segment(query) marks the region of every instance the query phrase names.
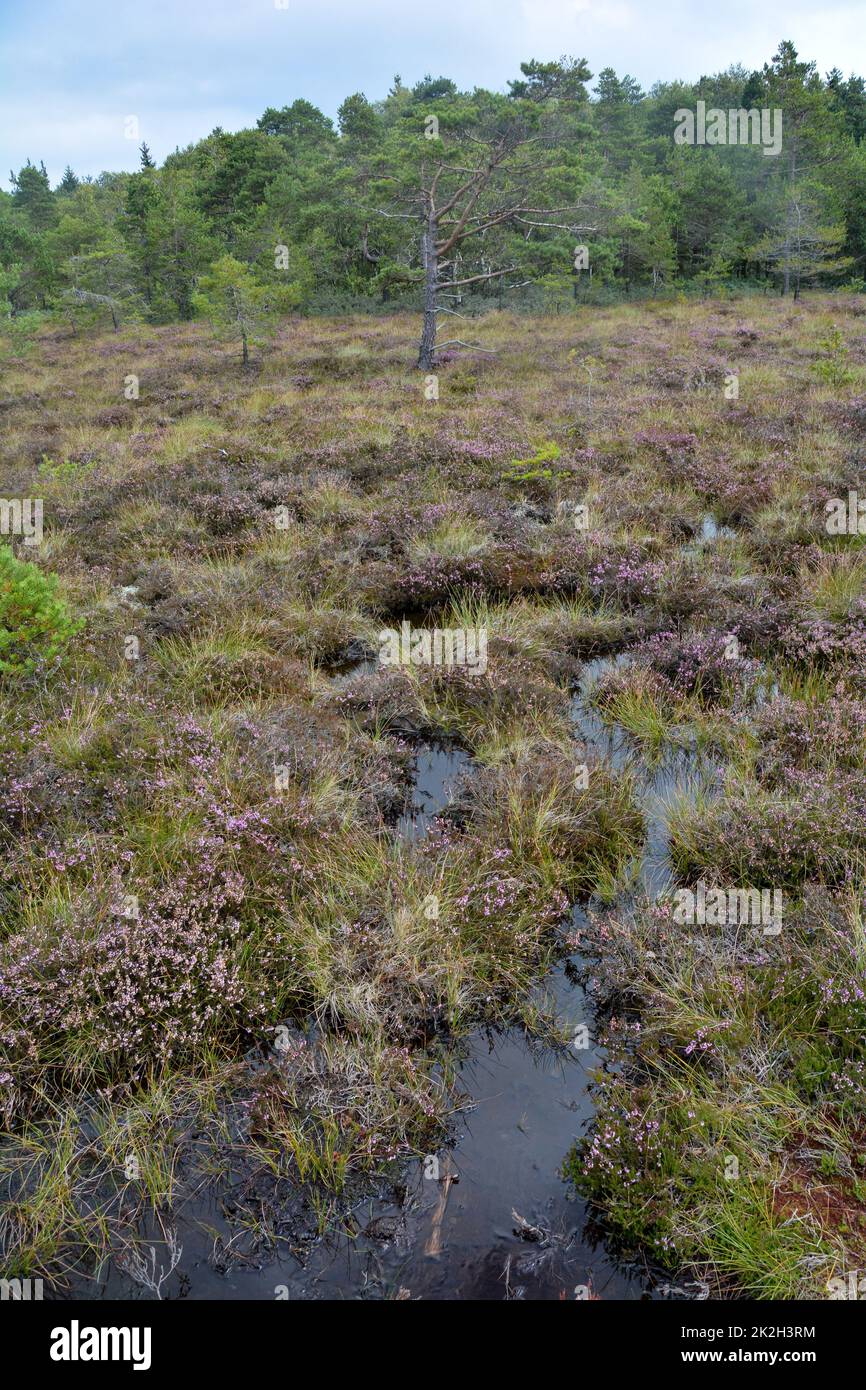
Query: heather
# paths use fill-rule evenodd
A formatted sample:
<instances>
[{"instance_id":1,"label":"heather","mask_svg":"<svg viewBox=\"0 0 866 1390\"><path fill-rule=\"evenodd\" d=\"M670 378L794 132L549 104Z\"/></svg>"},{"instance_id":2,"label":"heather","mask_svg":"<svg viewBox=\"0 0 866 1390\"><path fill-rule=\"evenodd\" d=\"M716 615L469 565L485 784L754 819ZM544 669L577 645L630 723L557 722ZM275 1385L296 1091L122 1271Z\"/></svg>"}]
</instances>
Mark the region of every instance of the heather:
<instances>
[{"instance_id":1,"label":"heather","mask_svg":"<svg viewBox=\"0 0 866 1390\"><path fill-rule=\"evenodd\" d=\"M840 896L814 888L785 924L783 938L755 938L737 929L704 928L687 936L673 921L670 902L642 901L630 922L618 916L591 922L585 937L596 975L598 1004L614 1074L602 1084L604 1100L594 1132L573 1151L568 1168L577 1183L603 1205L622 1241L643 1243L676 1263L689 1262L714 1295L777 1299L825 1297L827 1274L864 1249L866 1177L860 1143L866 1070L863 1043L866 995L861 910L855 893Z\"/></svg>"},{"instance_id":2,"label":"heather","mask_svg":"<svg viewBox=\"0 0 866 1390\"><path fill-rule=\"evenodd\" d=\"M270 341L252 345L248 368L203 325L122 325L118 334L44 326L4 381L3 492L44 498L45 539L33 548L12 537L0 553L37 615L6 624L25 660L0 675L0 1083L4 1269L51 1276L63 1288L132 1257L145 1229L174 1232L205 1193L222 1226L207 1258L231 1270L347 1232L372 1189L400 1192L426 1155L448 1154L469 1099L457 1078L468 1039L525 1036L554 1050L568 1041L544 985L555 966L583 969L610 1065L594 1078L596 1119L563 1163L612 1242L721 1295L821 1296L819 1271L862 1259L863 980L864 732L862 536L827 534L824 503L861 481L864 334L860 297L850 292L804 298L665 300L533 317L495 310L473 325L488 355L442 357L436 401L413 371L414 316L285 317ZM674 923L669 894L697 884L785 890L782 934ZM379 664L380 633L406 621L415 629L486 630L487 670ZM420 753L444 749L460 772L428 822L408 830ZM816 369L836 357L834 324L848 349L846 383ZM652 851L668 880L648 897L640 878ZM739 399L724 397L725 376L738 370ZM576 363L593 359L592 399ZM122 395L129 371L140 377L137 400ZM739 1158L741 1179L725 1178L727 1156Z\"/></svg>"}]
</instances>

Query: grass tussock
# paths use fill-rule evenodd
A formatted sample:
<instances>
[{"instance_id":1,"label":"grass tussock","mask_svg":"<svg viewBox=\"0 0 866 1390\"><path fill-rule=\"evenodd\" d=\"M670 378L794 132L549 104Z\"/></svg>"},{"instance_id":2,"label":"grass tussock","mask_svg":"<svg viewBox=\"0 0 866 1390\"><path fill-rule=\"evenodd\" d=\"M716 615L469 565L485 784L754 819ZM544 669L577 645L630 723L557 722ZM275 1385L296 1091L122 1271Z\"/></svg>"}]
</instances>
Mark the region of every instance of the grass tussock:
<instances>
[{"instance_id":1,"label":"grass tussock","mask_svg":"<svg viewBox=\"0 0 866 1390\"><path fill-rule=\"evenodd\" d=\"M192 329L129 328L93 370L99 339L38 343L5 402L1 465L17 495L44 499L42 545L4 537L0 557L0 1170L2 1270L63 1280L93 1276L108 1253L140 1272L139 1232L151 1230L170 1264L176 1214L198 1194L231 1192L238 1247L251 1256L282 1237L299 1247L345 1215L362 1188L448 1140L455 1048L480 1026L556 1035L556 1021L538 1015L536 985L571 945L571 904L593 899L597 914L579 946L591 955L608 1045L620 1064L598 1079L598 1123L567 1166L619 1235L672 1267L692 1265L716 1290L785 1298L820 1291L821 1271L862 1266L863 1225L864 761L866 622L862 537L827 533L827 502L860 487L864 361L854 301L814 297L792 317L785 304L626 306L535 320L530 353L507 312L481 324L489 360L442 362L438 403L407 372L414 320L299 321L245 373ZM789 906L780 938L673 923L667 903L635 900L635 866L655 828L644 795L648 775L697 747L716 760L712 784L671 797L664 831L674 885L781 888ZM412 756L425 739L461 750L466 765L450 804L416 840L395 831L410 801ZM484 631L485 669L377 663L383 631ZM830 386L811 369L830 314L849 348L847 380ZM597 360L591 399L574 387L574 359ZM741 366L739 401L725 399L724 374ZM120 405L127 371L140 377L139 399ZM588 662L599 668L574 712Z\"/></svg>"}]
</instances>

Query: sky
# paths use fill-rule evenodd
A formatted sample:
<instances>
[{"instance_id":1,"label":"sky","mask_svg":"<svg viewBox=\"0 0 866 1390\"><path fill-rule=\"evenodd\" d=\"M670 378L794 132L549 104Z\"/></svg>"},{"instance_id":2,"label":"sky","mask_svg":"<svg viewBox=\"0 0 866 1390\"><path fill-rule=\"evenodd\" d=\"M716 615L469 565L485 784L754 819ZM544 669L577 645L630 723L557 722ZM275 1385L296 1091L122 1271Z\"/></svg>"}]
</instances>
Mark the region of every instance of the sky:
<instances>
[{"instance_id":1,"label":"sky","mask_svg":"<svg viewBox=\"0 0 866 1390\"><path fill-rule=\"evenodd\" d=\"M268 105L280 107L304 96L333 118L344 97L359 90L372 100L385 96L397 72L408 86L427 74L449 76L461 87L483 86L502 91L528 58L585 57L595 75L606 65L635 77L647 88L656 80L694 79L739 63L750 70L769 60L781 39L792 38L802 58L815 59L822 74L834 67L866 75L866 0L672 0L0 0L0 187L9 188L8 170L42 159L54 185L68 163L80 175L138 168L137 144L144 139L157 162L219 126L231 131L253 124Z\"/></svg>"}]
</instances>

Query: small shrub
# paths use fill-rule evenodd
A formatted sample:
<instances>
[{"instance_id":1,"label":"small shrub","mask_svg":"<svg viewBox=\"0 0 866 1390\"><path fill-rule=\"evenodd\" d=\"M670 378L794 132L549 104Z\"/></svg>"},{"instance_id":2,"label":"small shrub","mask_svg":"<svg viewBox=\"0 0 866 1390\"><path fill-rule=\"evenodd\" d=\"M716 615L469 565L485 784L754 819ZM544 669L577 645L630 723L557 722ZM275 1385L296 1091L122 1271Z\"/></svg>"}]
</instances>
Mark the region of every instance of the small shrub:
<instances>
[{"instance_id":1,"label":"small shrub","mask_svg":"<svg viewBox=\"0 0 866 1390\"><path fill-rule=\"evenodd\" d=\"M838 327L834 325L830 334L818 343L823 355L812 367L816 374L825 384L834 386L847 384L854 379L854 374L848 365L849 350Z\"/></svg>"},{"instance_id":2,"label":"small shrub","mask_svg":"<svg viewBox=\"0 0 866 1390\"><path fill-rule=\"evenodd\" d=\"M506 481L520 483L531 483L541 481L552 481L557 475L556 465L562 452L555 441L548 441L538 448L535 454L530 458L511 460L504 475Z\"/></svg>"},{"instance_id":3,"label":"small shrub","mask_svg":"<svg viewBox=\"0 0 866 1390\"><path fill-rule=\"evenodd\" d=\"M41 663L51 660L80 626L68 614L65 603L55 595L57 577L45 575L33 565L17 559L9 547L0 547L0 675L28 675Z\"/></svg>"}]
</instances>

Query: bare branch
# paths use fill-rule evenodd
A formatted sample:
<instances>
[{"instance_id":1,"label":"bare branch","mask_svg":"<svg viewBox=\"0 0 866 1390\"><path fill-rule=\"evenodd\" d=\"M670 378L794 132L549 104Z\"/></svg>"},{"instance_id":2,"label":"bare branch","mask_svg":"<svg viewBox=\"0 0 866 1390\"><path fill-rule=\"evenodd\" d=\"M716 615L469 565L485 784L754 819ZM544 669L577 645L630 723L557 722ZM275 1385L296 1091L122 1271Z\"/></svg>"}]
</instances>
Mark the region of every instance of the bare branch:
<instances>
[{"instance_id":1,"label":"bare branch","mask_svg":"<svg viewBox=\"0 0 866 1390\"><path fill-rule=\"evenodd\" d=\"M437 345L437 351L443 348L451 346L460 346L475 351L481 352L490 355L497 355L496 350L485 349L479 345L475 345L467 343L462 340L447 340L447 341Z\"/></svg>"},{"instance_id":2,"label":"bare branch","mask_svg":"<svg viewBox=\"0 0 866 1390\"><path fill-rule=\"evenodd\" d=\"M565 230L576 234L582 232L595 233L598 229L594 226L588 226L580 224L571 224L542 221L534 221L517 216L513 219L525 226Z\"/></svg>"},{"instance_id":3,"label":"bare branch","mask_svg":"<svg viewBox=\"0 0 866 1390\"><path fill-rule=\"evenodd\" d=\"M489 272L464 278L460 280L445 281L440 287L442 289L450 289L482 281L485 281L511 273L519 268L515 266L511 266L503 269Z\"/></svg>"},{"instance_id":4,"label":"bare branch","mask_svg":"<svg viewBox=\"0 0 866 1390\"><path fill-rule=\"evenodd\" d=\"M418 213L403 213L389 212L378 208L374 211L379 215L388 218L393 218L418 221Z\"/></svg>"}]
</instances>

